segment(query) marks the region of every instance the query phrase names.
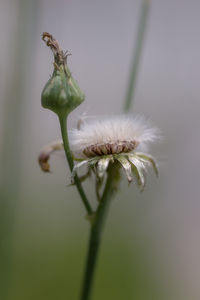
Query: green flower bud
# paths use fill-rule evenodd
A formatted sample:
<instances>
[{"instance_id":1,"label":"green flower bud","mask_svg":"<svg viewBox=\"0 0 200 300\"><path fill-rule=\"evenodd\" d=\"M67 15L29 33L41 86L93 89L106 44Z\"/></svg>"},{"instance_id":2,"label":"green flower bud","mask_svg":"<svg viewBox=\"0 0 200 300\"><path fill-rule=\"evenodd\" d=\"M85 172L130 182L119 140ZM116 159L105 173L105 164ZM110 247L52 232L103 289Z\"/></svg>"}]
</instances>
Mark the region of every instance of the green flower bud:
<instances>
[{"instance_id":1,"label":"green flower bud","mask_svg":"<svg viewBox=\"0 0 200 300\"><path fill-rule=\"evenodd\" d=\"M85 97L83 93L80 89L77 82L73 78L69 69L66 64L67 56L70 54L65 54L60 48L57 41L48 33L43 33L43 39L46 43L52 50L54 54L55 63L54 64L54 71L51 77L47 82L42 92L41 98L42 106L51 110L56 113L60 117L65 117L78 106L83 102Z\"/></svg>"},{"instance_id":2,"label":"green flower bud","mask_svg":"<svg viewBox=\"0 0 200 300\"><path fill-rule=\"evenodd\" d=\"M77 83L68 71L69 75L66 73L64 67L60 66L59 69L55 69L52 76L48 81L45 86L42 92L42 96L41 98L42 102L42 106L49 109L53 111L60 116L61 115L67 116L67 115L83 102L85 97L83 93L80 89Z\"/></svg>"}]
</instances>

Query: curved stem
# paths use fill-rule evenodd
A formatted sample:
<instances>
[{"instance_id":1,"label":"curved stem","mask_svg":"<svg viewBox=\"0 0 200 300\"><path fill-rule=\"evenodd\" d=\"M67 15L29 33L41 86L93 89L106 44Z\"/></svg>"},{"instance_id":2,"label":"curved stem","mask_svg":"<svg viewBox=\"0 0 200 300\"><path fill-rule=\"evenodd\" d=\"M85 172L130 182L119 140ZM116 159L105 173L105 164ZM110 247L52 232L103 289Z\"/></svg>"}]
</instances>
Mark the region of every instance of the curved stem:
<instances>
[{"instance_id":1,"label":"curved stem","mask_svg":"<svg viewBox=\"0 0 200 300\"><path fill-rule=\"evenodd\" d=\"M132 64L129 80L126 98L125 99L124 107L124 111L127 112L130 110L133 98L134 98L135 86L138 73L138 69L142 51L143 43L147 25L147 20L149 8L149 0L143 0L140 17L139 18L138 30L136 40L136 45L135 50L133 55Z\"/></svg>"},{"instance_id":2,"label":"curved stem","mask_svg":"<svg viewBox=\"0 0 200 300\"><path fill-rule=\"evenodd\" d=\"M83 284L81 296L80 300L90 300L91 289L94 277L94 275L101 239L103 228L104 223L111 199L116 189L116 187L119 177L117 176L118 166L111 164L108 169L108 176L102 197L97 210L94 215L94 219L91 225L88 252Z\"/></svg>"},{"instance_id":3,"label":"curved stem","mask_svg":"<svg viewBox=\"0 0 200 300\"><path fill-rule=\"evenodd\" d=\"M71 171L73 170L74 164L72 155L69 144L67 129L67 122L66 118L62 116L63 117L59 117L60 124L62 137L63 141L64 148L67 160ZM74 181L79 192L81 198L86 209L88 214L91 215L92 215L93 212L89 202L82 187L81 183L77 175L75 175L74 180Z\"/></svg>"}]
</instances>

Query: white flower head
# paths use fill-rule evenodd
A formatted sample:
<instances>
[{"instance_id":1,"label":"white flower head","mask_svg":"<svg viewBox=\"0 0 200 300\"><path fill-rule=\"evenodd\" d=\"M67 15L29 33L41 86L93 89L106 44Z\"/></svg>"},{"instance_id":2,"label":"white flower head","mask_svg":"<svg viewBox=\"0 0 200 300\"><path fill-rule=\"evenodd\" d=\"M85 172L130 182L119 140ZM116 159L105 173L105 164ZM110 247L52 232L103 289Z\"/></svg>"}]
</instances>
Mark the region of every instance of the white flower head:
<instances>
[{"instance_id":1,"label":"white flower head","mask_svg":"<svg viewBox=\"0 0 200 300\"><path fill-rule=\"evenodd\" d=\"M91 157L112 154L125 153L133 151L137 148L141 151L146 151L146 146L151 142L155 142L158 138L158 130L150 126L150 122L146 121L144 117L138 116L134 117L130 115L121 115L119 116L113 116L101 118L99 120L93 119L84 120L79 129L75 129L71 130L70 134L70 138L71 148L73 152L76 157Z\"/></svg>"},{"instance_id":2,"label":"white flower head","mask_svg":"<svg viewBox=\"0 0 200 300\"><path fill-rule=\"evenodd\" d=\"M159 139L159 133L158 129L151 127L149 121L146 121L144 117L138 116L134 117L130 115L121 115L119 116L113 116L101 118L99 120L93 119L84 120L84 121L78 129L71 130L70 137L71 148L75 158L82 159L82 161L75 166L72 176L76 174L78 168L86 164L94 169L99 178L103 177L108 167L110 162L118 161L124 168L129 182L131 182L133 178L133 174L135 175L140 186L144 187L145 181L145 173L147 165L152 165L157 175L159 173L154 159L150 156L144 153L146 150L149 143L154 142ZM143 152L135 152L136 149Z\"/></svg>"},{"instance_id":3,"label":"white flower head","mask_svg":"<svg viewBox=\"0 0 200 300\"><path fill-rule=\"evenodd\" d=\"M128 181L131 182L134 175L139 186L144 187L145 183L147 166L151 165L158 176L158 169L155 161L152 156L146 153L148 144L159 140L159 130L151 126L149 121L146 121L144 117L138 116L134 117L130 115L122 115L117 116L103 117L98 120L94 118L90 118L78 121L77 128L70 131L70 142L74 160L80 161L74 166L72 174L72 181L77 172L78 169L84 165L89 167L89 171L92 169L100 180L103 178L110 163L114 163L116 162L124 168ZM62 141L56 141L44 147L41 151L39 157L39 162L43 171L48 172L49 170L49 166L48 162L51 154L55 151L63 149L63 145ZM87 176L82 177L87 178Z\"/></svg>"}]
</instances>

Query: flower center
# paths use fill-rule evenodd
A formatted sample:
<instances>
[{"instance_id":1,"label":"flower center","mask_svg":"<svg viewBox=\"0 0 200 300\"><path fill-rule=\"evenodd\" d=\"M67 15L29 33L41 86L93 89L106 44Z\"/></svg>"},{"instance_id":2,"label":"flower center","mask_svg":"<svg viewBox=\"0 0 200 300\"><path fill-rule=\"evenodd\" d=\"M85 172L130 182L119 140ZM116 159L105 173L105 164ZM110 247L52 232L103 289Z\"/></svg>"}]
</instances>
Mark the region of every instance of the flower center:
<instances>
[{"instance_id":1,"label":"flower center","mask_svg":"<svg viewBox=\"0 0 200 300\"><path fill-rule=\"evenodd\" d=\"M83 153L88 157L100 156L104 155L113 154L125 153L130 152L134 149L135 149L138 144L138 142L136 141L117 141L119 142L111 143L97 144L91 145L87 147L83 150Z\"/></svg>"}]
</instances>

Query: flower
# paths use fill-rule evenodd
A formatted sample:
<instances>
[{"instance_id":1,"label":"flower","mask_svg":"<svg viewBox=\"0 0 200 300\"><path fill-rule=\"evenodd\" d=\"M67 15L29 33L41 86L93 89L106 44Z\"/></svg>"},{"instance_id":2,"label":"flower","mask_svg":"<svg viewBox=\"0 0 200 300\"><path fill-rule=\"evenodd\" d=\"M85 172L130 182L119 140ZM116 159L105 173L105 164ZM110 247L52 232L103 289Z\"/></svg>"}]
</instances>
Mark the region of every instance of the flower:
<instances>
[{"instance_id":1,"label":"flower","mask_svg":"<svg viewBox=\"0 0 200 300\"><path fill-rule=\"evenodd\" d=\"M145 179L146 169L148 165L152 166L156 174L158 175L158 170L157 165L153 157L145 153L147 150L148 143L155 142L159 137L159 133L158 129L151 127L148 121L146 121L143 117L139 116L134 117L131 115L121 115L119 116L114 116L101 118L100 120L92 119L83 121L80 128L71 130L70 135L71 149L76 159L81 160L74 168L72 174L72 178L81 166L86 165L93 168L98 177L102 179L105 174L109 164L117 161L124 168L129 182L133 181L133 175L136 176L138 184L143 188L145 184Z\"/></svg>"},{"instance_id":2,"label":"flower","mask_svg":"<svg viewBox=\"0 0 200 300\"><path fill-rule=\"evenodd\" d=\"M151 128L149 124L143 117L139 116L134 117L131 115L121 115L119 116L114 116L101 118L100 120L92 119L85 119L82 123L79 129L75 129L71 130L70 135L70 141L72 150L76 157L92 157L107 154L115 154L123 152L129 152L133 150L137 147L143 152L149 142L154 142L158 137L158 130L155 128Z\"/></svg>"},{"instance_id":3,"label":"flower","mask_svg":"<svg viewBox=\"0 0 200 300\"><path fill-rule=\"evenodd\" d=\"M146 172L148 165L152 166L157 176L158 174L158 169L156 161L151 155L147 154L148 146L150 143L155 142L159 139L159 130L151 126L149 122L144 117L128 115L121 115L117 116L113 116L100 118L101 119L90 118L79 120L77 128L71 130L69 134L71 148L74 159L77 163L74 167L72 173L72 182L79 168L86 165L95 172L99 180L103 179L110 163L118 163L125 171L128 181L131 182L135 176L138 185L142 188L144 188L146 180ZM49 170L49 162L50 154L55 151L63 149L63 145L62 141L56 141L44 147L41 151L39 157L39 162L43 171L48 172ZM87 178L88 173L82 177Z\"/></svg>"}]
</instances>

